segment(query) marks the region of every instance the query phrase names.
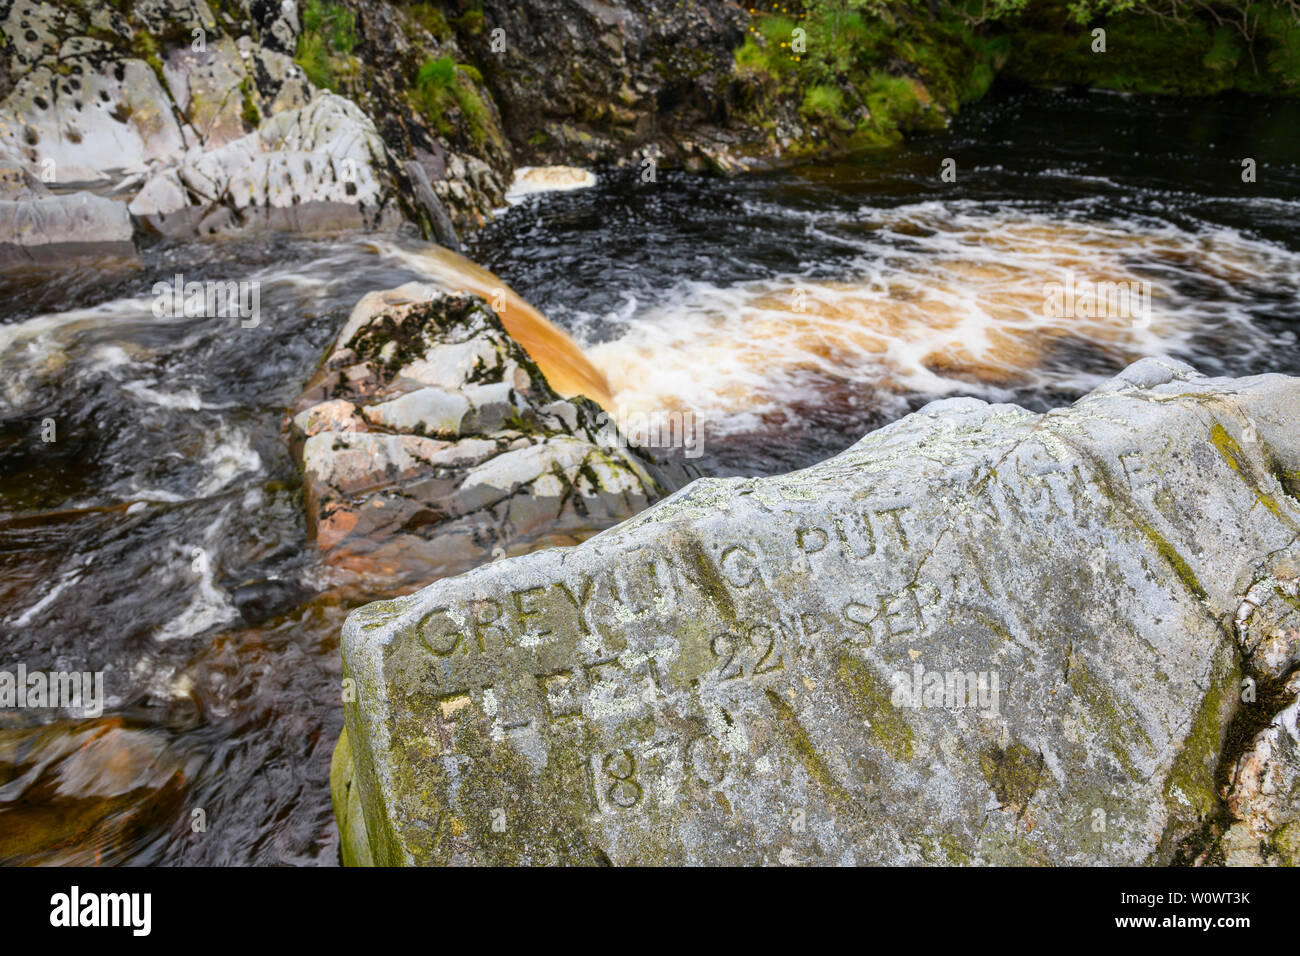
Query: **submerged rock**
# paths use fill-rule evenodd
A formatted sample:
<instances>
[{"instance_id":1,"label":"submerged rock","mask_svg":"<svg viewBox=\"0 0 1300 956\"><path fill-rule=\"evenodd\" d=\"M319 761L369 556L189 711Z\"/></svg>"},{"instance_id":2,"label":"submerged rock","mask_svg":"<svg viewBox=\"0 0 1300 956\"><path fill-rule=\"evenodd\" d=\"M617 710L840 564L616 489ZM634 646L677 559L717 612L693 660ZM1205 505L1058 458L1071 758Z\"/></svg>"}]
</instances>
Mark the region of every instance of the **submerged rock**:
<instances>
[{"instance_id":1,"label":"submerged rock","mask_svg":"<svg viewBox=\"0 0 1300 956\"><path fill-rule=\"evenodd\" d=\"M598 405L583 396L561 399L541 370L478 295L450 293L436 286L415 283L367 296L358 304L324 367L293 408L292 427L304 474L309 527L331 564L394 582L426 582L431 575L455 573L538 540L576 541L629 516L688 481L693 474L680 467L665 467L634 447L622 447Z\"/></svg>"},{"instance_id":2,"label":"submerged rock","mask_svg":"<svg viewBox=\"0 0 1300 956\"><path fill-rule=\"evenodd\" d=\"M172 750L163 734L130 725L118 716L76 722L64 721L38 727L0 727L0 865L33 864L75 866L108 865L125 862L127 847L166 837L181 815L187 784L199 767Z\"/></svg>"},{"instance_id":3,"label":"submerged rock","mask_svg":"<svg viewBox=\"0 0 1300 956\"><path fill-rule=\"evenodd\" d=\"M1246 597L1258 608L1300 562L1300 380L1272 374L1237 380L1204 378L1179 362L1146 359L1069 407L1042 414L967 398L942 400L869 435L842 454L798 473L763 479L703 479L623 524L579 545L496 562L351 614L341 640L345 675L356 683L332 783L346 862L466 863L1077 864L1237 859L1224 836L1294 855L1295 787L1293 652L1251 639ZM1252 738L1241 730L1276 725L1281 729L1255 746L1282 796L1228 808L1229 775Z\"/></svg>"}]
</instances>

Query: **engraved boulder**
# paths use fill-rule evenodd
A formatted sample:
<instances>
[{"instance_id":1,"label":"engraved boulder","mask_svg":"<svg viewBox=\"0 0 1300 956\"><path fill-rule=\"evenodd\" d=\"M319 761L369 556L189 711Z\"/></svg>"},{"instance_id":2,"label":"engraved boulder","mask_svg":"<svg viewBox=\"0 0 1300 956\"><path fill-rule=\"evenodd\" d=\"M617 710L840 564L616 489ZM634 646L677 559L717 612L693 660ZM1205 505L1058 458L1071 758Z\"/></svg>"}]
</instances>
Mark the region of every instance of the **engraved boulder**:
<instances>
[{"instance_id":1,"label":"engraved boulder","mask_svg":"<svg viewBox=\"0 0 1300 956\"><path fill-rule=\"evenodd\" d=\"M343 631L346 729L334 759L332 788L345 862L393 864L1113 864L1296 861L1295 702L1294 584L1300 561L1300 380L1277 375L1216 380L1170 360L1144 360L1073 404L1044 414L963 397L939 401L867 436L837 457L783 477L703 479L584 543L499 561L353 612Z\"/></svg>"}]
</instances>

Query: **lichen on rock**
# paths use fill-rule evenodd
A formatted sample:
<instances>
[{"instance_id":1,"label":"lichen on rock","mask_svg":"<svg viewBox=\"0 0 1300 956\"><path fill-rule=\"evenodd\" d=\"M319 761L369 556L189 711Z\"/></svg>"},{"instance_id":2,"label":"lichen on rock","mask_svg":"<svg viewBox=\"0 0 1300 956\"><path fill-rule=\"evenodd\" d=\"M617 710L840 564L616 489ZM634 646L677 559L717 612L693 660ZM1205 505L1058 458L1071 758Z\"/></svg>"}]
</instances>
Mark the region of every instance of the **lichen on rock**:
<instances>
[{"instance_id":1,"label":"lichen on rock","mask_svg":"<svg viewBox=\"0 0 1300 956\"><path fill-rule=\"evenodd\" d=\"M454 573L541 539L574 542L634 513L688 481L695 472L664 464L621 440L599 406L579 394L563 399L482 298L413 282L400 288L367 296L358 305L321 370L291 412L291 427L305 476L307 513L314 537L333 565L394 582L422 582L437 574Z\"/></svg>"},{"instance_id":2,"label":"lichen on rock","mask_svg":"<svg viewBox=\"0 0 1300 956\"><path fill-rule=\"evenodd\" d=\"M1277 375L1212 380L1173 360L1144 360L1069 407L1042 414L971 399L944 399L871 434L837 457L784 477L704 479L587 542L493 563L352 613L343 631L342 658L357 695L346 707L348 801L345 858L387 863L857 863L1134 864L1294 855L1294 676L1270 686L1261 735L1241 692L1243 675L1294 674L1294 648L1243 642L1241 608L1265 601L1263 581L1300 561L1300 505L1278 476L1295 468L1300 381ZM1236 443L1230 461L1221 451L1220 429Z\"/></svg>"}]
</instances>

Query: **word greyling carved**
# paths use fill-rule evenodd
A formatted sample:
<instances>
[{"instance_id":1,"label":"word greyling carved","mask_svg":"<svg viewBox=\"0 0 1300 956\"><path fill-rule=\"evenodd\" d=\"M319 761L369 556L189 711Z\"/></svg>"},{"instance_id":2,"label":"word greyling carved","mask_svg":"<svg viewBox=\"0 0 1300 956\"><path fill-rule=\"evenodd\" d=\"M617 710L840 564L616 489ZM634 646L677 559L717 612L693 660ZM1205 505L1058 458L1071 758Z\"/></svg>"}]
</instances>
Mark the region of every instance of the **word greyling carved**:
<instances>
[{"instance_id":1,"label":"word greyling carved","mask_svg":"<svg viewBox=\"0 0 1300 956\"><path fill-rule=\"evenodd\" d=\"M910 505L891 502L811 523L806 518L792 523L781 552L756 542L722 545L711 558L696 544L672 555L648 550L633 572L623 569L521 587L493 596L478 593L428 609L410 632L428 661L429 689L444 712L463 715L465 706L476 700L500 733L528 727L537 719L549 724L598 709L607 716L628 712L707 684L747 682L781 674L791 661L824 654L834 646L860 646L921 631L926 610L939 600L933 584L909 582L868 595L848 595L839 609L786 608L768 585L771 574L789 570L791 544L803 573L815 573L817 561L881 559L896 578L911 547L906 517ZM624 635L633 619L662 621L662 632L680 636L650 649L628 647Z\"/></svg>"}]
</instances>

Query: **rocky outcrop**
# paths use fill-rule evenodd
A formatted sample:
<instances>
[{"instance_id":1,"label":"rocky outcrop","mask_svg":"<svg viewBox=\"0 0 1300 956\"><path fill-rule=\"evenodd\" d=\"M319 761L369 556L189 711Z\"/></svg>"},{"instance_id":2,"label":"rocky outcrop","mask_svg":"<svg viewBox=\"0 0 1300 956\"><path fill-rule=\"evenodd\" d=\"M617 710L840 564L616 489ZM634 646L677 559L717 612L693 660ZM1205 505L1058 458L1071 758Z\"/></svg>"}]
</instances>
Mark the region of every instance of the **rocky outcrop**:
<instances>
[{"instance_id":1,"label":"rocky outcrop","mask_svg":"<svg viewBox=\"0 0 1300 956\"><path fill-rule=\"evenodd\" d=\"M63 195L40 195L22 199L0 202L0 263L21 262L51 262L67 256L93 252L100 255L130 255L134 254L133 229L127 210L122 203L87 192L77 192Z\"/></svg>"},{"instance_id":2,"label":"rocky outcrop","mask_svg":"<svg viewBox=\"0 0 1300 956\"><path fill-rule=\"evenodd\" d=\"M1300 553L1300 380L1271 374L1237 380L1204 378L1177 361L1144 360L1071 406L1043 414L966 398L942 400L867 436L841 455L797 473L765 479L705 479L584 544L497 562L351 614L343 631L344 672L354 685L332 783L346 861L386 863L1163 863L1196 859L1294 862L1296 647L1281 638L1295 613L1292 587Z\"/></svg>"},{"instance_id":3,"label":"rocky outcrop","mask_svg":"<svg viewBox=\"0 0 1300 956\"><path fill-rule=\"evenodd\" d=\"M212 150L193 149L180 162L150 176L130 204L131 215L162 234L175 236L228 234L258 227L300 232L394 228L403 220L391 179L387 174L388 157L371 121L353 102L329 93L320 94L304 107L278 114L253 133Z\"/></svg>"},{"instance_id":4,"label":"rocky outcrop","mask_svg":"<svg viewBox=\"0 0 1300 956\"><path fill-rule=\"evenodd\" d=\"M962 104L983 96L1010 56L1011 72L1035 80L1166 91L1293 92L1300 80L1288 50L1295 18L1276 10L1240 36L1204 10L1168 33L1164 17L1131 11L1105 20L1121 39L1113 53L1094 57L1087 22L1101 10L1062 2L1007 7L989 21L962 4L889 2L835 11L821 5L763 10L712 0L668 7L654 0L532 0L523 4L491 0L468 7L369 0L149 0L125 5L76 0L0 0L0 162L17 162L62 190L92 185L126 199L148 181L139 219L169 235L260 229L388 228L400 216L455 249L455 230L483 226L503 204L513 168L524 163L633 165L645 175L658 164L735 173L897 143L907 131L940 128ZM267 120L316 112L324 92L343 96L369 118L355 128L370 157L340 204L336 153L308 162L266 142ZM1177 63L1164 78L1149 66L1169 42Z\"/></svg>"},{"instance_id":5,"label":"rocky outcrop","mask_svg":"<svg viewBox=\"0 0 1300 956\"><path fill-rule=\"evenodd\" d=\"M1300 865L1300 680L1300 560L1279 558L1272 573L1259 580L1244 597L1233 622L1251 671L1243 684L1243 697L1255 705L1242 711L1234 730L1237 739L1247 741L1236 760L1223 768L1228 774L1220 783L1225 811L1206 826L1198 862L1234 865Z\"/></svg>"},{"instance_id":6,"label":"rocky outcrop","mask_svg":"<svg viewBox=\"0 0 1300 956\"><path fill-rule=\"evenodd\" d=\"M60 185L107 184L177 160L187 149L219 147L246 134L265 116L302 106L312 91L285 53L263 45L243 30L252 23L236 21L229 13L216 14L204 0L149 0L121 10L106 4L74 2L66 5L30 0L11 0L0 7L0 27L13 49L9 65L12 85L0 108L9 121L0 130L0 148Z\"/></svg>"},{"instance_id":7,"label":"rocky outcrop","mask_svg":"<svg viewBox=\"0 0 1300 956\"><path fill-rule=\"evenodd\" d=\"M573 543L640 510L693 477L681 468L666 468L635 448L620 447L616 430L592 400L579 396L563 399L482 298L414 282L394 290L368 295L359 303L320 373L293 408L292 427L304 474L306 507L313 536L331 564L391 584L426 582L431 576L454 573L543 540Z\"/></svg>"},{"instance_id":8,"label":"rocky outcrop","mask_svg":"<svg viewBox=\"0 0 1300 956\"><path fill-rule=\"evenodd\" d=\"M439 206L458 229L483 226L504 203L504 191L514 164L512 146L504 136L497 104L472 62L472 36L482 31L482 15L472 9L459 18L454 8L431 4L408 5L379 0L358 0L347 7L355 13L355 43L349 55L329 58L338 68L332 87L356 102L373 118L390 153L403 163L418 165L438 199ZM411 176L414 187L420 188L419 176Z\"/></svg>"},{"instance_id":9,"label":"rocky outcrop","mask_svg":"<svg viewBox=\"0 0 1300 956\"><path fill-rule=\"evenodd\" d=\"M371 118L352 101L315 87L294 59L300 28L296 4L191 0L151 0L121 8L82 2L60 5L32 0L11 0L0 5L0 28L11 45L0 95L0 161L57 194L88 186L102 197L30 204L31 196L4 196L23 204L0 209L0 244L20 250L29 244L55 245L63 222L82 229L82 246L94 252L115 251L127 211L143 229L172 237L226 235L260 229L320 232L344 229L390 230L407 218L426 225L439 218L439 194L450 195L455 189L440 181L422 206L411 201L411 177L384 142ZM130 204L110 213L109 201ZM81 248L59 242L64 253Z\"/></svg>"},{"instance_id":10,"label":"rocky outcrop","mask_svg":"<svg viewBox=\"0 0 1300 956\"><path fill-rule=\"evenodd\" d=\"M735 4L711 0L671 8L646 0L608 4L575 0L539 0L525 5L489 0L483 4L483 29L467 41L500 108L507 133L521 156L540 162L628 164L649 157L677 163L705 161L708 156L742 141L747 129L728 122L735 82L733 51L744 38L749 16ZM536 64L548 65L539 76Z\"/></svg>"}]
</instances>

